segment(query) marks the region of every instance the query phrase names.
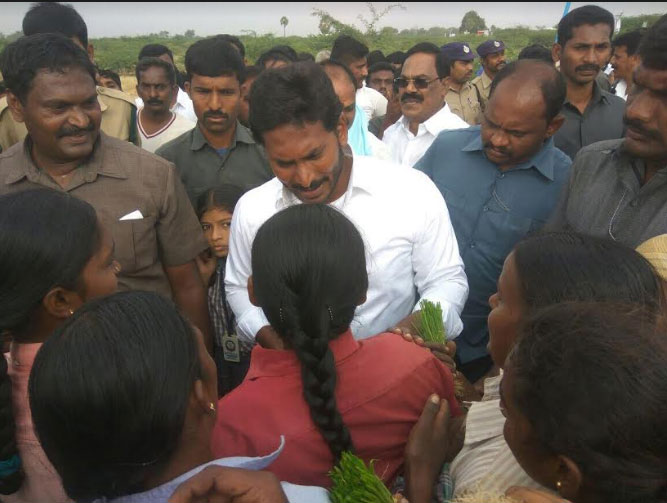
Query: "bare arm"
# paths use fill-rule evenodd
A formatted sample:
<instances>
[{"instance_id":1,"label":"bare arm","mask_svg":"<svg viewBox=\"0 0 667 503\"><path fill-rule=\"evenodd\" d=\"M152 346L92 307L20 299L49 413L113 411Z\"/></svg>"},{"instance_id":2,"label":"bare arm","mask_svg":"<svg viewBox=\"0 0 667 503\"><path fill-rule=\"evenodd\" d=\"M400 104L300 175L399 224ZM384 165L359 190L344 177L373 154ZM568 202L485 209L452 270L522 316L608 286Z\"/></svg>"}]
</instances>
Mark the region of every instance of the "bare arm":
<instances>
[{"instance_id":1,"label":"bare arm","mask_svg":"<svg viewBox=\"0 0 667 503\"><path fill-rule=\"evenodd\" d=\"M213 349L211 330L205 288L194 260L181 265L165 267L165 272L170 284L175 302L183 311L194 325L202 332L206 346L211 354Z\"/></svg>"}]
</instances>

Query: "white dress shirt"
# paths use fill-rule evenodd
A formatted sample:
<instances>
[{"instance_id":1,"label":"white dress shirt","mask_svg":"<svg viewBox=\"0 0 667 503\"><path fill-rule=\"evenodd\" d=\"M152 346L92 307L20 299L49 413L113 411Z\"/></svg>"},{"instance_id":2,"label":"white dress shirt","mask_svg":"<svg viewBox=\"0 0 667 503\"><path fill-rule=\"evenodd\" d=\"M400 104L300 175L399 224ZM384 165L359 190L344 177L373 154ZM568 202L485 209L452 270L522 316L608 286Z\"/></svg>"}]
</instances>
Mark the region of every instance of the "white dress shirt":
<instances>
[{"instance_id":1,"label":"white dress shirt","mask_svg":"<svg viewBox=\"0 0 667 503\"><path fill-rule=\"evenodd\" d=\"M409 129L409 123L406 117L402 116L398 121L385 130L382 141L389 147L393 161L404 166L413 167L421 158L431 145L440 132L447 130L466 128L470 127L465 121L451 111L446 103L441 109L427 120L419 125L417 134L413 135Z\"/></svg>"},{"instance_id":2,"label":"white dress shirt","mask_svg":"<svg viewBox=\"0 0 667 503\"><path fill-rule=\"evenodd\" d=\"M446 204L440 192L428 177L416 170L408 170L373 157L354 156L351 176L347 191L331 205L343 212L358 228L365 242L369 285L366 302L357 308L351 329L358 340L386 331L419 307L419 300L426 299L441 303L447 337L456 337L463 330L460 315L468 294L467 280ZM279 211L300 201L275 178L243 195L237 204L232 220L225 280L227 300L236 315L238 336L253 340L260 328L269 324L261 309L250 304L246 282L251 272L251 247L257 231L266 220Z\"/></svg>"},{"instance_id":3,"label":"white dress shirt","mask_svg":"<svg viewBox=\"0 0 667 503\"><path fill-rule=\"evenodd\" d=\"M194 111L192 102L187 93L182 90L183 89L178 88L177 100L174 106L169 110L184 117L190 121L195 123L198 121ZM138 110L144 107L143 100L138 96L135 101Z\"/></svg>"},{"instance_id":4,"label":"white dress shirt","mask_svg":"<svg viewBox=\"0 0 667 503\"><path fill-rule=\"evenodd\" d=\"M620 79L614 87L616 96L617 96L627 101L627 84L625 80L624 79Z\"/></svg>"},{"instance_id":5,"label":"white dress shirt","mask_svg":"<svg viewBox=\"0 0 667 503\"><path fill-rule=\"evenodd\" d=\"M356 102L364 111L368 119L368 120L385 115L388 101L380 92L364 85L364 86L356 91Z\"/></svg>"}]
</instances>

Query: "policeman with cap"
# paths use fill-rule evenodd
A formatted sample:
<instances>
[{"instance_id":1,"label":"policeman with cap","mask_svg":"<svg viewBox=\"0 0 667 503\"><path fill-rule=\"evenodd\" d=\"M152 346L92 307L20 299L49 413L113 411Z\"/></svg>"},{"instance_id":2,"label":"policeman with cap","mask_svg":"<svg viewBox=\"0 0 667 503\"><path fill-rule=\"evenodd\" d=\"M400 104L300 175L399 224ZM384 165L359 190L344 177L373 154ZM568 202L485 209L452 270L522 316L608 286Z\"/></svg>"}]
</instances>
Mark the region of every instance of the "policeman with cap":
<instances>
[{"instance_id":1,"label":"policeman with cap","mask_svg":"<svg viewBox=\"0 0 667 503\"><path fill-rule=\"evenodd\" d=\"M452 112L460 117L471 126L481 123L481 105L476 89L470 81L473 73L473 61L475 57L468 44L463 42L453 42L443 46L442 51L450 67L449 88L445 100Z\"/></svg>"},{"instance_id":2,"label":"policeman with cap","mask_svg":"<svg viewBox=\"0 0 667 503\"><path fill-rule=\"evenodd\" d=\"M503 42L498 40L488 40L480 44L476 49L481 61L481 65L484 71L471 82L477 90L479 99L483 110L489 98L491 84L496 74L506 65L505 52L505 46Z\"/></svg>"}]
</instances>

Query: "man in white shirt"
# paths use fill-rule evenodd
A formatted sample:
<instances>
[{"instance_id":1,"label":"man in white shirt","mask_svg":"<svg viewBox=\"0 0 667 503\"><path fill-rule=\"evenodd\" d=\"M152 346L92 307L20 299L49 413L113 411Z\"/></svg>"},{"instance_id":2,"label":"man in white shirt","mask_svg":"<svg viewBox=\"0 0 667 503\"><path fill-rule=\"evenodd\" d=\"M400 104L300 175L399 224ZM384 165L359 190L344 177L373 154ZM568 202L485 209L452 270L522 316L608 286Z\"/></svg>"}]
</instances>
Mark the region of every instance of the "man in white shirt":
<instances>
[{"instance_id":1,"label":"man in white shirt","mask_svg":"<svg viewBox=\"0 0 667 503\"><path fill-rule=\"evenodd\" d=\"M190 121L196 123L197 119L192 102L187 93L178 86L177 91L172 98L170 110L175 113L183 116ZM177 84L179 81L178 69L176 67L171 50L162 44L148 44L141 49L138 59L139 61L146 57L156 57L163 60L172 65L177 76ZM142 98L138 97L135 101L138 110L144 106Z\"/></svg>"},{"instance_id":2,"label":"man in white shirt","mask_svg":"<svg viewBox=\"0 0 667 503\"><path fill-rule=\"evenodd\" d=\"M357 310L351 328L357 338L362 339L395 327L413 331L414 311L419 310L419 299L426 299L441 303L446 332L452 338L463 330L459 315L467 297L468 285L444 199L430 180L415 170L406 170L385 161L351 154L347 141L347 127L340 102L325 71L317 63L301 62L276 70L262 73L252 86L250 121L254 137L263 144L275 178L243 196L237 205L232 223L225 282L227 299L237 318L238 335L270 347L276 336L261 310L250 303L247 289L251 279L251 247L258 228L275 213L293 204L328 203L340 210L357 225L365 241L368 255L369 285L366 301Z\"/></svg>"},{"instance_id":3,"label":"man in white shirt","mask_svg":"<svg viewBox=\"0 0 667 503\"><path fill-rule=\"evenodd\" d=\"M330 59L337 61L347 66L354 76L356 83L356 101L359 106L365 113L368 120L385 115L387 107L387 99L380 93L374 89L365 86L365 80L368 74L368 67L367 56L369 52L368 48L362 43L347 35L341 35L336 39L332 48Z\"/></svg>"},{"instance_id":4,"label":"man in white shirt","mask_svg":"<svg viewBox=\"0 0 667 503\"><path fill-rule=\"evenodd\" d=\"M639 44L643 35L638 29L618 36L612 41L613 53L611 60L611 64L613 68L615 82L612 88L615 94L625 100L627 100L628 88L628 83L632 84L633 72L641 62L638 52Z\"/></svg>"},{"instance_id":5,"label":"man in white shirt","mask_svg":"<svg viewBox=\"0 0 667 503\"><path fill-rule=\"evenodd\" d=\"M445 96L449 87L449 66L444 60L444 56L438 47L430 43L420 43L409 50L397 82L401 106L402 116L397 122L384 131L383 141L389 148L396 163L409 167L415 166L442 130L468 128L469 126L463 119L452 113L445 101Z\"/></svg>"},{"instance_id":6,"label":"man in white shirt","mask_svg":"<svg viewBox=\"0 0 667 503\"><path fill-rule=\"evenodd\" d=\"M371 156L385 160L391 160L391 155L386 145L368 131L368 122L363 112L356 104L356 89L354 77L348 68L339 62L330 59L321 64L331 81L335 92L341 103L348 128L348 144L352 150L353 154Z\"/></svg>"},{"instance_id":7,"label":"man in white shirt","mask_svg":"<svg viewBox=\"0 0 667 503\"><path fill-rule=\"evenodd\" d=\"M170 111L171 98L177 89L175 73L173 68L169 63L157 58L144 58L137 64L135 73L137 80L136 92L145 104L137 113L137 129L141 137L142 148L154 154L159 147L193 128L196 124L182 116Z\"/></svg>"}]
</instances>

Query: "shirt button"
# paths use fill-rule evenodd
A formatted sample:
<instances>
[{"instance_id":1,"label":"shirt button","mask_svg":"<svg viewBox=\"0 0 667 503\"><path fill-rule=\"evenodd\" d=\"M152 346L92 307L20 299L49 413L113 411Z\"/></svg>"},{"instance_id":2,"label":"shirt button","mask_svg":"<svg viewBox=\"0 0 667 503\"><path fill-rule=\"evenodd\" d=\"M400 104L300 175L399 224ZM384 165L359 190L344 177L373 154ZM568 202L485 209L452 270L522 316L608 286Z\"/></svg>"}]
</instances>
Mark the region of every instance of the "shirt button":
<instances>
[{"instance_id":1,"label":"shirt button","mask_svg":"<svg viewBox=\"0 0 667 503\"><path fill-rule=\"evenodd\" d=\"M636 199L632 201L631 200L630 206L633 207L637 207L639 205L639 201Z\"/></svg>"},{"instance_id":2,"label":"shirt button","mask_svg":"<svg viewBox=\"0 0 667 503\"><path fill-rule=\"evenodd\" d=\"M473 249L474 249L476 245L475 242L471 242L470 244L470 248Z\"/></svg>"},{"instance_id":3,"label":"shirt button","mask_svg":"<svg viewBox=\"0 0 667 503\"><path fill-rule=\"evenodd\" d=\"M483 211L486 212L490 211L489 210L489 208L490 207L487 206L483 207Z\"/></svg>"},{"instance_id":4,"label":"shirt button","mask_svg":"<svg viewBox=\"0 0 667 503\"><path fill-rule=\"evenodd\" d=\"M502 179L506 176L504 175L506 174L502 173L500 174L499 174L498 178Z\"/></svg>"}]
</instances>

